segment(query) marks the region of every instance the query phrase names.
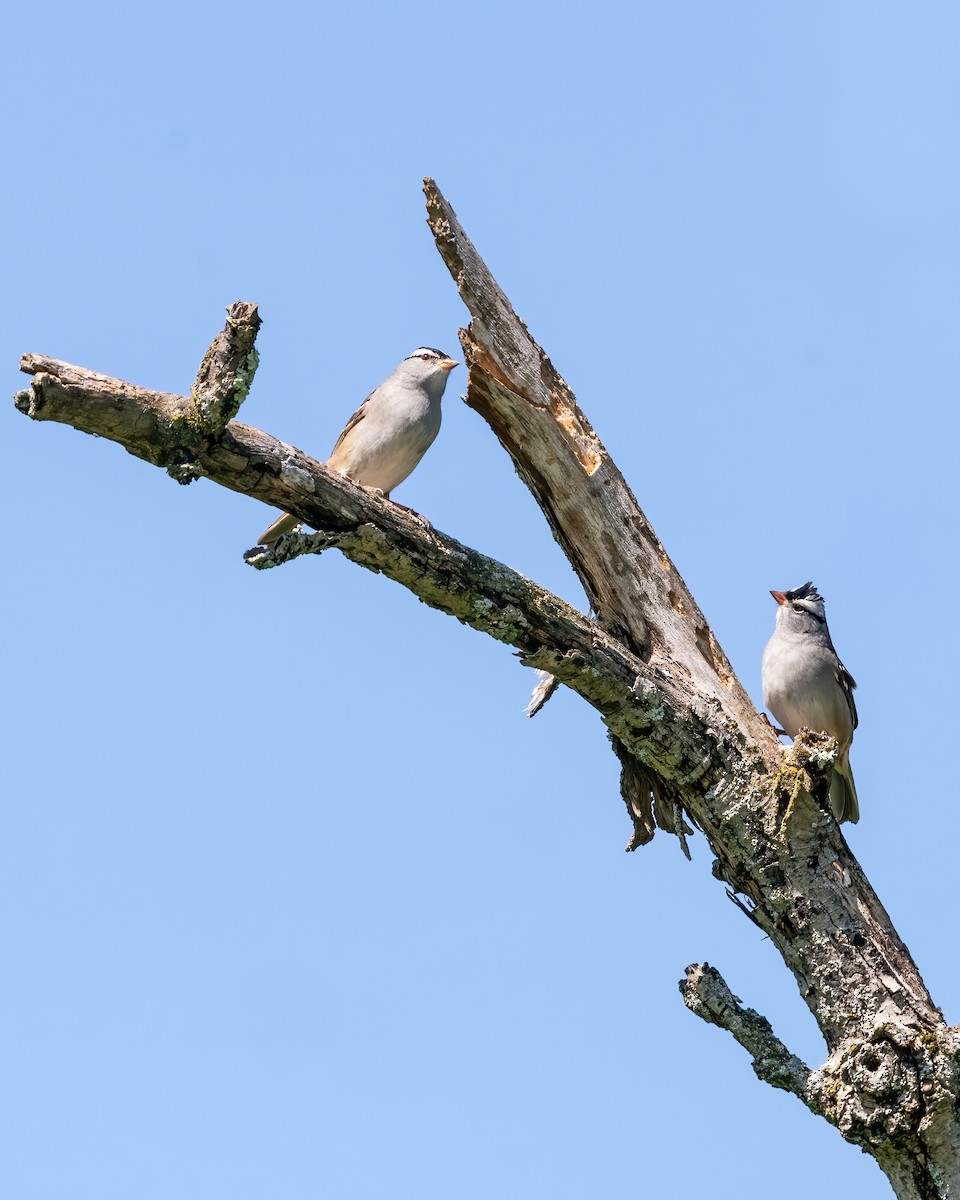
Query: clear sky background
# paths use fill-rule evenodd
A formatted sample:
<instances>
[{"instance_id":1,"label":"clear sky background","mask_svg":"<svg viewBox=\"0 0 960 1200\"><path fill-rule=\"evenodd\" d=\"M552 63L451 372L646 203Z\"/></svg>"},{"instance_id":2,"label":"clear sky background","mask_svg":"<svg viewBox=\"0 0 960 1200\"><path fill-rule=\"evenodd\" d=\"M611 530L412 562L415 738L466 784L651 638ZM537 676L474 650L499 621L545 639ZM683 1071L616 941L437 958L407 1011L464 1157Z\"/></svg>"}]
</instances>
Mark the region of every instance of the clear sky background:
<instances>
[{"instance_id":1,"label":"clear sky background","mask_svg":"<svg viewBox=\"0 0 960 1200\"><path fill-rule=\"evenodd\" d=\"M710 875L711 856L698 835L689 865L668 836L631 856L614 760L596 714L564 692L532 723L521 715L534 679L505 648L429 610L400 588L331 554L260 574L241 561L271 512L205 481L185 489L115 446L14 412L18 355L38 351L159 389L185 391L231 300L259 302L261 367L241 418L324 458L355 405L417 344L454 351L466 314L425 226L420 177L434 175L520 314L570 382L758 702L760 654L775 620L769 589L816 581L841 655L858 681L861 724L851 753L864 817L847 835L950 1021L960 1019L956 934L957 424L960 155L960 9L949 3L434 4L210 4L21 5L5 15L2 85L6 554L5 793L0 858L1 1191L12 1200L629 1198L708 1184L722 1198L886 1197L890 1190L875 1165L791 1097L755 1080L744 1051L686 1011L676 988L686 964L708 959L806 1062L819 1066L825 1048L786 968ZM463 368L449 382L441 437L397 496L444 530L582 604L579 586L492 432L461 401Z\"/></svg>"}]
</instances>

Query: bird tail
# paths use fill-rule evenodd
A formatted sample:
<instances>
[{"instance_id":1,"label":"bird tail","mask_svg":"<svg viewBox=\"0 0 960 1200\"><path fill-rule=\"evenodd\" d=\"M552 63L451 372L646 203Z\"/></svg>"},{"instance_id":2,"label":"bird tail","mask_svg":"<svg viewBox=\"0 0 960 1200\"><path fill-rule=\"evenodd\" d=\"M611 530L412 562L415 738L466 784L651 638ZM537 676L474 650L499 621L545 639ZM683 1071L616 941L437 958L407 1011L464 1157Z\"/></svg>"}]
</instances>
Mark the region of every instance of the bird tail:
<instances>
[{"instance_id":1,"label":"bird tail","mask_svg":"<svg viewBox=\"0 0 960 1200\"><path fill-rule=\"evenodd\" d=\"M832 811L838 822L858 823L859 818L859 808L857 794L848 756L848 751L844 751L835 766L830 788L830 798Z\"/></svg>"},{"instance_id":2,"label":"bird tail","mask_svg":"<svg viewBox=\"0 0 960 1200\"><path fill-rule=\"evenodd\" d=\"M301 523L300 519L288 513L284 513L267 528L260 536L257 544L269 546L276 542L281 536L291 531Z\"/></svg>"}]
</instances>

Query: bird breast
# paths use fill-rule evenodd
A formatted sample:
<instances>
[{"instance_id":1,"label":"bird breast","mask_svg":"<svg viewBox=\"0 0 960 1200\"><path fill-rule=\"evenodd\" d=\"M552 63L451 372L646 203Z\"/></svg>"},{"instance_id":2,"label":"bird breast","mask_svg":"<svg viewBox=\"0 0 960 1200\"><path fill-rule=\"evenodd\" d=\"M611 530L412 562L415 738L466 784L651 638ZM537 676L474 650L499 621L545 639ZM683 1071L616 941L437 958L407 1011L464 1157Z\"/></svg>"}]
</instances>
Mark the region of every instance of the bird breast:
<instances>
[{"instance_id":1,"label":"bird breast","mask_svg":"<svg viewBox=\"0 0 960 1200\"><path fill-rule=\"evenodd\" d=\"M366 412L328 461L329 466L366 487L377 488L388 494L414 470L439 431L441 415L439 402L434 403L421 393L403 398L401 403L395 403L393 397L376 395L368 399Z\"/></svg>"},{"instance_id":2,"label":"bird breast","mask_svg":"<svg viewBox=\"0 0 960 1200\"><path fill-rule=\"evenodd\" d=\"M765 703L788 735L795 738L801 727L824 732L836 738L842 748L850 743L854 730L848 703L837 677L836 658L824 648L809 645L807 641L775 637L765 649L762 665L762 679Z\"/></svg>"}]
</instances>

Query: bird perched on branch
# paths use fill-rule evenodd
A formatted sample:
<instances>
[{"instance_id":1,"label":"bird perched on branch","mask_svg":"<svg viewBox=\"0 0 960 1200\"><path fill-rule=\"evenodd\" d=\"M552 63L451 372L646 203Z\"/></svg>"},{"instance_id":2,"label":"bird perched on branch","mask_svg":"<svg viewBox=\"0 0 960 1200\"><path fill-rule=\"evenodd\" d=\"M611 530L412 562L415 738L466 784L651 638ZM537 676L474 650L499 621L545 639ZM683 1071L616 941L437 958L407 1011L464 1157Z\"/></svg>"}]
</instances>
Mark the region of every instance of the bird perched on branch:
<instances>
[{"instance_id":1,"label":"bird perched on branch","mask_svg":"<svg viewBox=\"0 0 960 1200\"><path fill-rule=\"evenodd\" d=\"M853 694L856 683L837 655L827 625L823 600L811 582L789 591L770 591L778 606L775 631L764 651L762 662L762 685L765 704L790 737L795 738L802 727L827 733L838 741L839 752L830 786L831 809L838 822L859 820L858 800L849 760L849 750L858 720Z\"/></svg>"},{"instance_id":2,"label":"bird perched on branch","mask_svg":"<svg viewBox=\"0 0 960 1200\"><path fill-rule=\"evenodd\" d=\"M443 352L429 347L420 347L402 361L384 382L371 393L349 420L325 465L356 483L382 492L385 497L412 472L436 437L441 423L441 401L450 371L459 363ZM270 545L300 524L300 518L284 513L259 537L259 545Z\"/></svg>"}]
</instances>

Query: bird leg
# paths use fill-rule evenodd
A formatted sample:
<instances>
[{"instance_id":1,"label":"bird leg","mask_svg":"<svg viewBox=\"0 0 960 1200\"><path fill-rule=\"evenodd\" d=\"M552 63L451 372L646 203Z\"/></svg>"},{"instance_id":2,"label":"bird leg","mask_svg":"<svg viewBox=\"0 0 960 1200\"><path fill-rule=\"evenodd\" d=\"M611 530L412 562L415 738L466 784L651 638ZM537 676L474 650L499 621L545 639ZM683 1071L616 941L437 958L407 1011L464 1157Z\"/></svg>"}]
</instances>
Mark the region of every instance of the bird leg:
<instances>
[{"instance_id":1,"label":"bird leg","mask_svg":"<svg viewBox=\"0 0 960 1200\"><path fill-rule=\"evenodd\" d=\"M415 510L401 503L394 501L389 501L394 505L411 515L425 530L432 532L433 528L432 523L426 517Z\"/></svg>"},{"instance_id":2,"label":"bird leg","mask_svg":"<svg viewBox=\"0 0 960 1200\"><path fill-rule=\"evenodd\" d=\"M424 529L433 532L433 526L427 518L410 507L391 499L389 493L378 487L366 485L358 480L351 480L366 491L380 499L387 500L396 507L408 513L421 524Z\"/></svg>"}]
</instances>

